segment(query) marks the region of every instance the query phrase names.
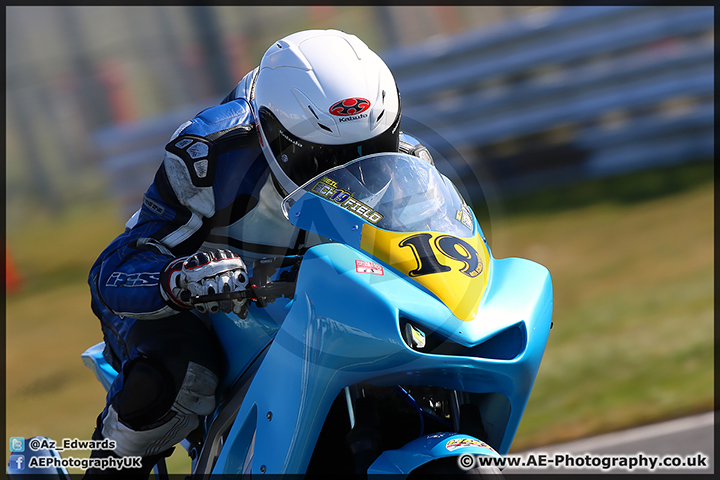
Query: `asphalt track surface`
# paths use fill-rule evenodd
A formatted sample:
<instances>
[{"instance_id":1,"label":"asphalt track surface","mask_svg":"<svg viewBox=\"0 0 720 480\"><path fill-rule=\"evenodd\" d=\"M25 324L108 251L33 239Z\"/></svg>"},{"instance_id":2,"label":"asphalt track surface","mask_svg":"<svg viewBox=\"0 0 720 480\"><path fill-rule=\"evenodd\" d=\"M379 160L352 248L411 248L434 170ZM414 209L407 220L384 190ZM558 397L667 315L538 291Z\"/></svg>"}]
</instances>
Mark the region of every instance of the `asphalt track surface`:
<instances>
[{"instance_id":1,"label":"asphalt track surface","mask_svg":"<svg viewBox=\"0 0 720 480\"><path fill-rule=\"evenodd\" d=\"M714 411L703 414L601 435L571 442L543 447L513 454L522 458L526 462L531 461L538 464L545 458L547 466L506 467L503 471L503 475L510 476L517 474L702 474L714 474ZM613 457L647 463L651 457L666 458L668 462L673 462L669 455L696 464L695 468L683 467L656 467L655 469L639 466L632 468L613 468L603 469L602 465L578 468L577 463L609 463ZM706 457L707 467L701 468L703 460L694 460L700 456ZM569 456L577 465L571 468L567 465ZM559 468L554 466L556 460L563 464ZM604 461L601 457L609 458Z\"/></svg>"}]
</instances>

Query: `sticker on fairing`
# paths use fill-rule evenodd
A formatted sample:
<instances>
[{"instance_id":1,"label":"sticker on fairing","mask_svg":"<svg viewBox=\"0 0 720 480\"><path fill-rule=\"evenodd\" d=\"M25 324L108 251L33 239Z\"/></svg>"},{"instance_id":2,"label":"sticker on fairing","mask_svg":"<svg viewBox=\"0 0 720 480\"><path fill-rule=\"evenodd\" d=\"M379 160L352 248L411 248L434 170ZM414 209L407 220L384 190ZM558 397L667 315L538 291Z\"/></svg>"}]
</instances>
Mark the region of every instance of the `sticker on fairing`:
<instances>
[{"instance_id":1,"label":"sticker on fairing","mask_svg":"<svg viewBox=\"0 0 720 480\"><path fill-rule=\"evenodd\" d=\"M351 193L343 190L337 187L335 182L325 177L319 181L312 187L311 191L317 195L339 204L343 208L363 218L374 225L383 218L383 215L362 202L354 198Z\"/></svg>"},{"instance_id":2,"label":"sticker on fairing","mask_svg":"<svg viewBox=\"0 0 720 480\"><path fill-rule=\"evenodd\" d=\"M445 446L448 451L452 451L459 448L470 447L477 447L493 449L489 445L482 441L472 438L456 438L448 441Z\"/></svg>"},{"instance_id":3,"label":"sticker on fairing","mask_svg":"<svg viewBox=\"0 0 720 480\"><path fill-rule=\"evenodd\" d=\"M382 266L376 263L368 261L360 260L355 260L356 268L356 273L362 273L378 275L384 275L384 270Z\"/></svg>"}]
</instances>

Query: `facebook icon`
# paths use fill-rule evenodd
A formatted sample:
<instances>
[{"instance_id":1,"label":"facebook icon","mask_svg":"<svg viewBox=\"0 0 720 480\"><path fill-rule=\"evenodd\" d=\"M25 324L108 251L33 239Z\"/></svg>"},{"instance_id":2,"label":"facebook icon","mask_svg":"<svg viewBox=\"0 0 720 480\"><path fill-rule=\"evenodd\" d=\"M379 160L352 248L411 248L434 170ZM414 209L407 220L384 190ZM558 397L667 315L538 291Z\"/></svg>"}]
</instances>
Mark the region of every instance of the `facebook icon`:
<instances>
[{"instance_id":1,"label":"facebook icon","mask_svg":"<svg viewBox=\"0 0 720 480\"><path fill-rule=\"evenodd\" d=\"M15 469L18 470L24 470L25 466L25 457L21 455L19 455L14 458L15 465Z\"/></svg>"}]
</instances>

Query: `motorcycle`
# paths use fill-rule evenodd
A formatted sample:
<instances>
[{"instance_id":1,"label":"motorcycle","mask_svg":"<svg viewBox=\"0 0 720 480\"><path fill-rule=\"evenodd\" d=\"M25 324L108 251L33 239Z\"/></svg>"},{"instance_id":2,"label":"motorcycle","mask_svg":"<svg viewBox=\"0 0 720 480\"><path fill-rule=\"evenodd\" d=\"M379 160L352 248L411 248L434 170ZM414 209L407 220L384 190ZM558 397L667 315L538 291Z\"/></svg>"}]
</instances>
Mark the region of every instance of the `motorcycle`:
<instances>
[{"instance_id":1,"label":"motorcycle","mask_svg":"<svg viewBox=\"0 0 720 480\"><path fill-rule=\"evenodd\" d=\"M260 259L253 264L249 290L192 299L196 302L246 297L250 305L246 318L220 312L208 314L226 355L226 369L217 393L217 409L182 443L192 459L191 480L217 474L307 474L332 473L338 476L396 475L411 479L426 473L498 475L500 462L488 468L467 460L482 457L500 458L508 453L528 400L550 332L552 311L552 281L546 267L522 258L494 259L476 216L450 181L425 160L399 153L371 154L320 174L286 197L282 206L286 218L297 227L320 236L325 241L307 249L302 255ZM107 390L117 374L102 357L102 342L81 355Z\"/></svg>"}]
</instances>

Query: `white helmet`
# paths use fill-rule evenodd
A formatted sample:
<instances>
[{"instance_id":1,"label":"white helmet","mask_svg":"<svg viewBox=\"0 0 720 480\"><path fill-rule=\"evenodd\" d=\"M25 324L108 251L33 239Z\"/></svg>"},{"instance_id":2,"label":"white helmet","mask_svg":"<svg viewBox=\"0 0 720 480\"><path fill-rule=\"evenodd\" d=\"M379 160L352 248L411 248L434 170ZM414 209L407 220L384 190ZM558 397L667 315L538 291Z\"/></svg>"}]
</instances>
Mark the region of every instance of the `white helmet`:
<instances>
[{"instance_id":1,"label":"white helmet","mask_svg":"<svg viewBox=\"0 0 720 480\"><path fill-rule=\"evenodd\" d=\"M262 148L272 172L286 195L323 171L368 154L398 150L400 114L400 98L392 73L382 60L355 36L336 30L309 30L290 35L278 41L266 51L261 61L255 83L253 101Z\"/></svg>"}]
</instances>

